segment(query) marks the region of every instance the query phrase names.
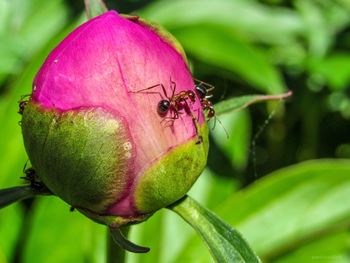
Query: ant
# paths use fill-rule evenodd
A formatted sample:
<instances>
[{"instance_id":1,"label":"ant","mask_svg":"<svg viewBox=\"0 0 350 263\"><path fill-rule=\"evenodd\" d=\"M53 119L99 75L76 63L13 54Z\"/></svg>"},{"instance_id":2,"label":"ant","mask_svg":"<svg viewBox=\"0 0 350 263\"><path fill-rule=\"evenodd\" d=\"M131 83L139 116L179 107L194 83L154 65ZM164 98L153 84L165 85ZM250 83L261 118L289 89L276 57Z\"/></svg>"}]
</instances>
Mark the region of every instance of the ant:
<instances>
[{"instance_id":1,"label":"ant","mask_svg":"<svg viewBox=\"0 0 350 263\"><path fill-rule=\"evenodd\" d=\"M170 119L171 127L176 119L178 119L182 109L189 115L190 115L194 123L196 130L197 135L198 133L197 120L194 116L190 109L189 105L187 101L188 100L193 104L196 100L196 96L194 91L190 90L185 90L175 94L176 88L176 82L170 79L171 86L172 92L169 97L163 84L157 84L144 89L139 90L134 93L136 93L148 91L155 88L159 87L161 88L166 99L165 100L160 92L147 92L150 93L155 93L159 94L162 98L158 103L157 108L157 112L160 116L164 118L162 121L166 119ZM173 116L169 117L166 117L169 111L173 111ZM202 138L200 135L196 144L202 143Z\"/></svg>"},{"instance_id":2,"label":"ant","mask_svg":"<svg viewBox=\"0 0 350 263\"><path fill-rule=\"evenodd\" d=\"M212 103L209 99L213 97L213 94L209 93L210 92L215 89L215 87L209 84L199 80L195 79L194 79L196 83L195 87L197 95L199 96L201 104L203 108L203 109L206 113L206 117L209 119L215 117L215 112L214 107Z\"/></svg>"},{"instance_id":3,"label":"ant","mask_svg":"<svg viewBox=\"0 0 350 263\"><path fill-rule=\"evenodd\" d=\"M209 120L213 118L214 118L214 124L213 129L214 129L216 125L216 121L218 121L223 128L226 134L227 138L229 137L227 130L224 127L221 122L216 116L215 110L213 104L209 99L213 97L214 96L210 92L216 88L213 85L209 84L197 79L194 79L195 83L195 89L197 94L200 99L201 105L203 108L203 110L206 114L207 119Z\"/></svg>"},{"instance_id":4,"label":"ant","mask_svg":"<svg viewBox=\"0 0 350 263\"><path fill-rule=\"evenodd\" d=\"M171 119L178 119L179 117L180 110L185 109L186 113L189 109L188 108L187 98L188 99L193 103L194 103L196 98L195 93L191 90L182 91L176 94L175 93L176 87L176 83L170 79L172 92L171 96L168 96L165 88L163 84L157 84L144 89L142 89L136 92L137 93L147 91L158 87L162 87L161 88L166 99L164 99L160 100L157 106L157 110L158 114L162 117L165 117L169 111L173 111L174 115ZM159 93L161 92L148 92L151 93L155 93L159 94L163 99L163 96Z\"/></svg>"},{"instance_id":5,"label":"ant","mask_svg":"<svg viewBox=\"0 0 350 263\"><path fill-rule=\"evenodd\" d=\"M26 161L24 168L23 169L23 174L24 172L25 176L20 178L23 179L29 182L29 186L35 191L40 192L49 192L49 191L43 183L39 181L37 181L36 171L32 168L27 168L26 170L27 163Z\"/></svg>"},{"instance_id":6,"label":"ant","mask_svg":"<svg viewBox=\"0 0 350 263\"><path fill-rule=\"evenodd\" d=\"M19 105L19 109L18 113L21 115L23 115L23 113L27 104L28 104L29 100L30 99L26 100L24 99L30 96L28 93L27 95L25 95L21 96L20 100L18 101Z\"/></svg>"}]
</instances>

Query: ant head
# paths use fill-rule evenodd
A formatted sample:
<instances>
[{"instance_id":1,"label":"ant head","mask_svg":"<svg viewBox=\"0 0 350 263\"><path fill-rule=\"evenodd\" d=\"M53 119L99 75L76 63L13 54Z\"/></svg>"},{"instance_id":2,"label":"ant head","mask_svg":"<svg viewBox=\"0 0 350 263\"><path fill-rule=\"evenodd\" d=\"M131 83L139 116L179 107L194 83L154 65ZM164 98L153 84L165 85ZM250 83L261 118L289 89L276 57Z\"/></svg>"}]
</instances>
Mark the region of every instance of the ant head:
<instances>
[{"instance_id":1,"label":"ant head","mask_svg":"<svg viewBox=\"0 0 350 263\"><path fill-rule=\"evenodd\" d=\"M35 176L36 178L36 173L34 169L33 168L29 168L24 171L25 175L24 179L25 177L25 179L30 181L34 180Z\"/></svg>"},{"instance_id":2,"label":"ant head","mask_svg":"<svg viewBox=\"0 0 350 263\"><path fill-rule=\"evenodd\" d=\"M209 118L209 119L215 116L215 111L213 107L209 107L211 108L209 108L208 107L207 118Z\"/></svg>"},{"instance_id":3,"label":"ant head","mask_svg":"<svg viewBox=\"0 0 350 263\"><path fill-rule=\"evenodd\" d=\"M170 106L171 105L169 100L161 100L158 104L157 111L160 116L164 116L169 110Z\"/></svg>"},{"instance_id":4,"label":"ant head","mask_svg":"<svg viewBox=\"0 0 350 263\"><path fill-rule=\"evenodd\" d=\"M205 98L205 97L207 93L207 92L206 88L200 85L196 85L195 88L197 93L200 98Z\"/></svg>"}]
</instances>

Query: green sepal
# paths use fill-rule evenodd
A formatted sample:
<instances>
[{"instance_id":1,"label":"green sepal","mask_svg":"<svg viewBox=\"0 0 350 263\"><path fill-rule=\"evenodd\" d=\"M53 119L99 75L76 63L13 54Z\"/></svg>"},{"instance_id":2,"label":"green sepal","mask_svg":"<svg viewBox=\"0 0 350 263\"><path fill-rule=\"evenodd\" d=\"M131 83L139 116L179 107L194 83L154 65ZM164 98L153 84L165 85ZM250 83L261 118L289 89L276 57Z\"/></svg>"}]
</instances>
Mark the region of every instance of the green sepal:
<instances>
[{"instance_id":1,"label":"green sepal","mask_svg":"<svg viewBox=\"0 0 350 263\"><path fill-rule=\"evenodd\" d=\"M129 146L124 148L125 144L133 145L124 121L111 113L101 108L86 108L62 112L45 109L30 101L23 112L22 129L25 147L33 167L41 181L55 194L74 207L82 207L98 213L104 212L107 207L115 202L121 195L127 182L127 171L131 155Z\"/></svg>"},{"instance_id":2,"label":"green sepal","mask_svg":"<svg viewBox=\"0 0 350 263\"><path fill-rule=\"evenodd\" d=\"M202 172L206 164L209 147L208 134L208 127L206 123L203 123L201 127L197 127L198 136L193 137L191 140L184 144L176 147L170 151L156 162L144 172L137 183L137 186L135 192L135 205L138 210L143 213L150 213L167 206L178 200L186 194ZM198 139L199 135L203 140L198 144Z\"/></svg>"},{"instance_id":3,"label":"green sepal","mask_svg":"<svg viewBox=\"0 0 350 263\"><path fill-rule=\"evenodd\" d=\"M150 251L151 250L147 247L142 246L135 244L127 239L125 237L122 232L120 228L110 228L110 233L114 242L122 248L130 252L137 253L146 253Z\"/></svg>"}]
</instances>

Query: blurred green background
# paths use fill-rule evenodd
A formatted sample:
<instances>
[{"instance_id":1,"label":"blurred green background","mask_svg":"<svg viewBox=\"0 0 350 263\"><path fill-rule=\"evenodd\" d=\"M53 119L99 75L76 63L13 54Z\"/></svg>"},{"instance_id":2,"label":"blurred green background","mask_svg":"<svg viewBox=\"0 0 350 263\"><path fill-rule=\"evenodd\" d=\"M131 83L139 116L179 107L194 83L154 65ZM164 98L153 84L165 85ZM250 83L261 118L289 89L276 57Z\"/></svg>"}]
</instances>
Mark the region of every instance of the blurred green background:
<instances>
[{"instance_id":1,"label":"blurred green background","mask_svg":"<svg viewBox=\"0 0 350 263\"><path fill-rule=\"evenodd\" d=\"M106 1L109 8L124 13L132 13L161 24L177 37L186 50L195 77L215 85L214 102L247 94L275 94L293 90L293 97L284 102L271 102L252 106L248 109L218 116L230 136L226 138L224 129L217 123L211 134L211 146L207 168L189 194L214 211L241 232L264 262L350 262L350 25L350 0L224 0L120 1ZM17 103L21 96L30 93L32 79L50 50L56 45L75 27L85 20L83 0L0 0L0 188L19 185L23 167L27 159L22 142ZM0 210L0 262L106 262L106 229L75 212L69 212L69 206L55 197L45 197L23 202ZM151 247L151 253L144 255L127 254L127 262L211 262L208 250L190 227L171 211L160 211L145 223L132 227L130 238L137 243Z\"/></svg>"}]
</instances>

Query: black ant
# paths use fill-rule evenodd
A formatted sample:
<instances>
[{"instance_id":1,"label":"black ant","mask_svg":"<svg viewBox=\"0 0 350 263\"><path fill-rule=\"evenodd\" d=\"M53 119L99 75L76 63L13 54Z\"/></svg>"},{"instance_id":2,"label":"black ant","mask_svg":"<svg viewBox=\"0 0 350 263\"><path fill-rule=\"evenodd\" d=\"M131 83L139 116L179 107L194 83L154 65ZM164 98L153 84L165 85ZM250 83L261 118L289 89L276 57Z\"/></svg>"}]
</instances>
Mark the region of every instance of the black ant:
<instances>
[{"instance_id":1,"label":"black ant","mask_svg":"<svg viewBox=\"0 0 350 263\"><path fill-rule=\"evenodd\" d=\"M171 125L172 126L175 120L178 119L180 114L181 114L181 110L185 110L186 113L191 116L192 119L196 128L196 133L198 134L197 120L191 111L187 101L188 99L193 104L196 100L196 96L194 91L190 90L185 90L175 94L176 88L176 83L170 79L172 93L169 97L163 84L157 84L144 89L139 90L134 93L142 92L155 93L159 94L163 99L158 102L157 108L157 112L160 116L164 118L163 120L170 119ZM157 87L161 88L166 99L165 100L160 92L150 92L148 91ZM169 111L173 111L173 116L169 117L165 117ZM198 144L202 142L202 138L200 135L196 143Z\"/></svg>"},{"instance_id":2,"label":"black ant","mask_svg":"<svg viewBox=\"0 0 350 263\"><path fill-rule=\"evenodd\" d=\"M23 115L24 110L29 101L29 99L27 100L24 99L30 96L28 93L27 95L25 95L21 96L20 100L18 101L19 105L19 109L18 113L21 115Z\"/></svg>"},{"instance_id":3,"label":"black ant","mask_svg":"<svg viewBox=\"0 0 350 263\"><path fill-rule=\"evenodd\" d=\"M217 120L223 128L226 134L227 138L229 137L228 133L224 127L221 122L216 116L215 110L213 104L209 99L213 97L214 96L210 92L216 88L214 86L204 82L197 79L194 79L195 83L196 83L195 87L196 91L197 94L200 99L201 105L202 106L208 120L214 118L214 124L213 129L215 128L216 122Z\"/></svg>"},{"instance_id":4,"label":"black ant","mask_svg":"<svg viewBox=\"0 0 350 263\"><path fill-rule=\"evenodd\" d=\"M26 170L27 163L26 161L24 168L23 169L23 174L24 172L25 176L20 178L23 179L29 182L29 186L35 191L40 192L49 192L49 191L45 185L41 182L37 180L36 171L32 168L27 168Z\"/></svg>"}]
</instances>

